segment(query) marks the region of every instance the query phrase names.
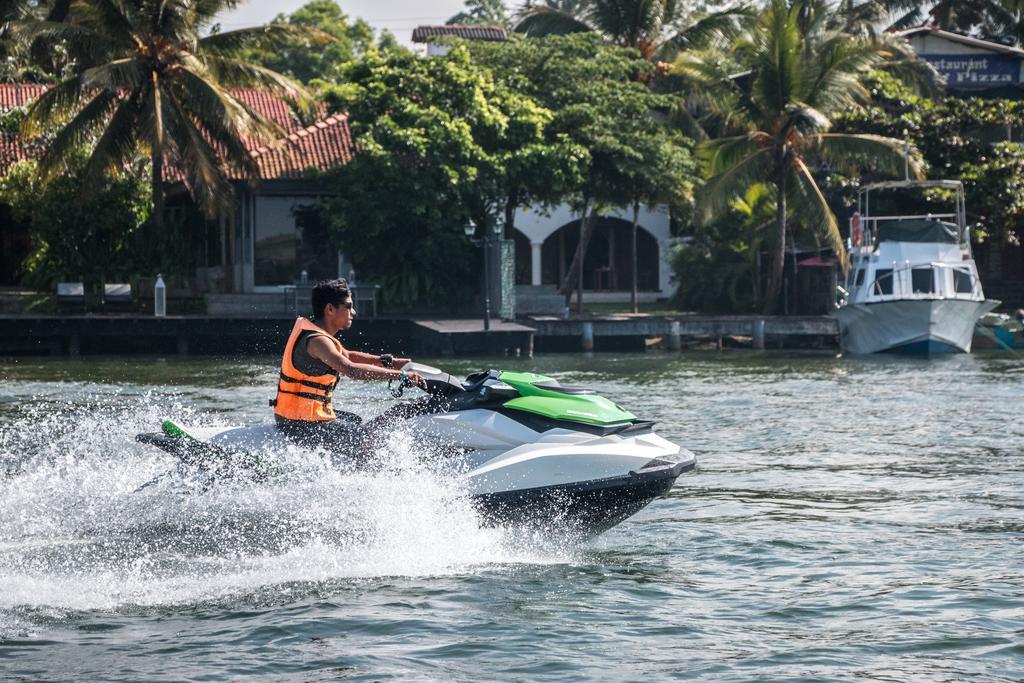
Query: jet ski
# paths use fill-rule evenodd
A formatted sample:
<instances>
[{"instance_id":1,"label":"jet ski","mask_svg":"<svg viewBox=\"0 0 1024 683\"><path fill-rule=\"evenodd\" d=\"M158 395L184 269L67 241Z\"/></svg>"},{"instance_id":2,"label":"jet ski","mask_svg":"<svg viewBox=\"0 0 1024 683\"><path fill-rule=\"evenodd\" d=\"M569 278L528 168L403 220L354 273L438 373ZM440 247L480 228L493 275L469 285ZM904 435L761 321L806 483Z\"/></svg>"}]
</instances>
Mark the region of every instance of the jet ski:
<instances>
[{"instance_id":1,"label":"jet ski","mask_svg":"<svg viewBox=\"0 0 1024 683\"><path fill-rule=\"evenodd\" d=\"M564 385L550 377L531 373L490 370L473 373L462 381L437 368L411 362L402 369L419 374L429 395L422 411L402 421L419 442L445 449L444 466L461 478L467 493L484 520L493 525L564 529L589 536L603 531L630 517L658 497L665 495L682 473L696 467L695 455L654 433L654 421L643 420L586 387ZM258 462L258 453L287 446L290 438L273 425L242 427L187 427L167 420L159 433L138 434L137 440L176 455L188 463L217 462L239 455ZM406 383L391 391L397 399L410 384Z\"/></svg>"}]
</instances>

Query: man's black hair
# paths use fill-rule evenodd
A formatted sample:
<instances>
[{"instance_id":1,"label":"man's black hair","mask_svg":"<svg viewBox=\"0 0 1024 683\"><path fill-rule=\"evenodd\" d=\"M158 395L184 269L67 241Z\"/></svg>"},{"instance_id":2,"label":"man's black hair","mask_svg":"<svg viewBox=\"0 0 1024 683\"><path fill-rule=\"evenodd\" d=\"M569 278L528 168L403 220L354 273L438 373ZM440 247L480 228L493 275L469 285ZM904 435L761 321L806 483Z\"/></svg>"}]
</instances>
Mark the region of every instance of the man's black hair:
<instances>
[{"instance_id":1,"label":"man's black hair","mask_svg":"<svg viewBox=\"0 0 1024 683\"><path fill-rule=\"evenodd\" d=\"M323 316L325 307L329 304L337 305L342 304L352 295L346 279L342 278L327 280L322 280L316 283L313 289L311 298L314 317L319 318Z\"/></svg>"}]
</instances>

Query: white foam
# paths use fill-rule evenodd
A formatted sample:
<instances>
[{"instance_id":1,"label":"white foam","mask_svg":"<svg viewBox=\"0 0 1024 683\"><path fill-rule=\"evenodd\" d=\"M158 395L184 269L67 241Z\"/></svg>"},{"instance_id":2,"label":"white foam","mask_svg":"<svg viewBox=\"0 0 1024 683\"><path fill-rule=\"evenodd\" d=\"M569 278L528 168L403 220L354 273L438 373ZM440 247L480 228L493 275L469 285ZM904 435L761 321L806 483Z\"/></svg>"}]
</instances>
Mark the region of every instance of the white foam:
<instances>
[{"instance_id":1,"label":"white foam","mask_svg":"<svg viewBox=\"0 0 1024 683\"><path fill-rule=\"evenodd\" d=\"M292 449L283 454L268 454L284 472L264 483L240 477L185 494L176 478L169 477L137 492L138 488L173 467L173 457L134 441L137 432L152 431L170 414L190 424L212 424L216 420L191 412L173 396L144 394L135 396L102 396L85 405L40 404L0 426L0 460L9 472L0 476L0 611L23 607L83 610L190 603L271 591L287 597L290 585L384 576L419 576L469 573L491 564L564 562L573 560L572 550L553 550L481 524L474 509L459 489L458 481L438 474L424 465L425 455L412 434L395 433L375 456L385 464L382 474L338 470L324 453Z\"/></svg>"}]
</instances>

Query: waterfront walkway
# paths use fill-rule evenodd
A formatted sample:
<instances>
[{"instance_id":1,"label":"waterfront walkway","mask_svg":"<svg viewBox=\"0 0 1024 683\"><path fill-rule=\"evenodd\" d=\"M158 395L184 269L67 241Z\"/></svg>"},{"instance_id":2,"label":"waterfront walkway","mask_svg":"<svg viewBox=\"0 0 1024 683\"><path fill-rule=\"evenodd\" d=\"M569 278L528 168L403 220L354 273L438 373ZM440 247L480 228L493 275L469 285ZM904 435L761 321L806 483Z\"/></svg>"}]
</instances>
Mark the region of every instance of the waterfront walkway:
<instances>
[{"instance_id":1,"label":"waterfront walkway","mask_svg":"<svg viewBox=\"0 0 1024 683\"><path fill-rule=\"evenodd\" d=\"M637 351L654 347L675 350L697 346L726 347L839 349L839 330L835 319L825 316L611 316L571 319L539 316L515 322L492 320L490 331L484 331L481 319L418 319L382 317L358 320L352 330L341 336L350 347L375 352L441 356L485 354L496 355L531 355L535 350L547 352L591 350ZM250 354L278 353L293 324L293 318L263 318L208 316L96 315L0 315L0 354L53 354L64 355L130 353L169 354Z\"/></svg>"}]
</instances>

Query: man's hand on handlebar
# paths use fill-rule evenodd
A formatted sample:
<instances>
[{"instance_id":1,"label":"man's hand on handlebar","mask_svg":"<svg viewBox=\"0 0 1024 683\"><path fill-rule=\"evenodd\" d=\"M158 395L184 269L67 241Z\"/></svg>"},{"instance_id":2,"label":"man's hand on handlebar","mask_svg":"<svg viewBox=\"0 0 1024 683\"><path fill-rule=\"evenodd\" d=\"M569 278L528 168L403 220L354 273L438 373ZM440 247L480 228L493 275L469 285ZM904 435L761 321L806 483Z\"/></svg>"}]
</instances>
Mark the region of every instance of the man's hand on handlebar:
<instances>
[{"instance_id":1,"label":"man's hand on handlebar","mask_svg":"<svg viewBox=\"0 0 1024 683\"><path fill-rule=\"evenodd\" d=\"M400 378L397 386L391 386L394 380L390 380L388 385L392 395L395 398L401 398L405 388L415 386L427 392L427 382L416 372L411 372L401 371Z\"/></svg>"},{"instance_id":2,"label":"man's hand on handlebar","mask_svg":"<svg viewBox=\"0 0 1024 683\"><path fill-rule=\"evenodd\" d=\"M427 390L427 382L416 372L407 372L405 378L409 386L415 386L425 391Z\"/></svg>"}]
</instances>

